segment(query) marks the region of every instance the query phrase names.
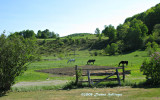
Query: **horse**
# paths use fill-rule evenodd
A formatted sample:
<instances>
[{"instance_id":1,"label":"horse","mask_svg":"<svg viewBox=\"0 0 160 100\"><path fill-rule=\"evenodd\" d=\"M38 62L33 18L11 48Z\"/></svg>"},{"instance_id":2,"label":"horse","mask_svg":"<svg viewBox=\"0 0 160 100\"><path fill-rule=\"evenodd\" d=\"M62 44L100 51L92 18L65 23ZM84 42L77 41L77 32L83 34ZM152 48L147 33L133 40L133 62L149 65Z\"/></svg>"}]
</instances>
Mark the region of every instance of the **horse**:
<instances>
[{"instance_id":1,"label":"horse","mask_svg":"<svg viewBox=\"0 0 160 100\"><path fill-rule=\"evenodd\" d=\"M88 59L87 64L93 62L94 65L95 59L93 60L89 60Z\"/></svg>"},{"instance_id":2,"label":"horse","mask_svg":"<svg viewBox=\"0 0 160 100\"><path fill-rule=\"evenodd\" d=\"M71 62L69 63L74 62L75 62L75 59L69 59L67 63Z\"/></svg>"},{"instance_id":3,"label":"horse","mask_svg":"<svg viewBox=\"0 0 160 100\"><path fill-rule=\"evenodd\" d=\"M119 63L119 67L121 63L122 64L124 65L124 64L128 65L128 61L122 61Z\"/></svg>"}]
</instances>

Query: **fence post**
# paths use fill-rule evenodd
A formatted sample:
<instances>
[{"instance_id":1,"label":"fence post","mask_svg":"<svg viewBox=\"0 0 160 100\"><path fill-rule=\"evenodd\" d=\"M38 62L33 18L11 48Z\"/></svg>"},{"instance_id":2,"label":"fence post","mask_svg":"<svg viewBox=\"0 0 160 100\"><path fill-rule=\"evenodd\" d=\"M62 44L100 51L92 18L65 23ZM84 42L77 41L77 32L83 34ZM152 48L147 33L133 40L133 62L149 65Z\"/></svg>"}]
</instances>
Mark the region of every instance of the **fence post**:
<instances>
[{"instance_id":1,"label":"fence post","mask_svg":"<svg viewBox=\"0 0 160 100\"><path fill-rule=\"evenodd\" d=\"M87 69L87 74L88 78L89 86L91 85L90 73L89 69L88 71Z\"/></svg>"},{"instance_id":2,"label":"fence post","mask_svg":"<svg viewBox=\"0 0 160 100\"><path fill-rule=\"evenodd\" d=\"M77 86L78 82L78 67L79 66L75 65L75 69L76 77L76 81L75 83Z\"/></svg>"},{"instance_id":3,"label":"fence post","mask_svg":"<svg viewBox=\"0 0 160 100\"><path fill-rule=\"evenodd\" d=\"M118 71L118 69L116 69L116 73L118 81L118 84L121 85L120 79Z\"/></svg>"},{"instance_id":4,"label":"fence post","mask_svg":"<svg viewBox=\"0 0 160 100\"><path fill-rule=\"evenodd\" d=\"M123 83L125 80L125 72L124 63L122 67L123 71Z\"/></svg>"}]
</instances>

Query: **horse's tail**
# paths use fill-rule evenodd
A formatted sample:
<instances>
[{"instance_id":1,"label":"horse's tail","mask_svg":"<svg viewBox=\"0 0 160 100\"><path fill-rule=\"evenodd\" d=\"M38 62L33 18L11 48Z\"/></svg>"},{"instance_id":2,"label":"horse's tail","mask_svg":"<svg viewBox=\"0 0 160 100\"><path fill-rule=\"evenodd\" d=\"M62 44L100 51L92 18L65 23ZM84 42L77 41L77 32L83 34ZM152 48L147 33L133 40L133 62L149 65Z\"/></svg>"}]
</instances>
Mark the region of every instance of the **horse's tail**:
<instances>
[{"instance_id":1,"label":"horse's tail","mask_svg":"<svg viewBox=\"0 0 160 100\"><path fill-rule=\"evenodd\" d=\"M126 61L126 65L128 66L128 61Z\"/></svg>"}]
</instances>

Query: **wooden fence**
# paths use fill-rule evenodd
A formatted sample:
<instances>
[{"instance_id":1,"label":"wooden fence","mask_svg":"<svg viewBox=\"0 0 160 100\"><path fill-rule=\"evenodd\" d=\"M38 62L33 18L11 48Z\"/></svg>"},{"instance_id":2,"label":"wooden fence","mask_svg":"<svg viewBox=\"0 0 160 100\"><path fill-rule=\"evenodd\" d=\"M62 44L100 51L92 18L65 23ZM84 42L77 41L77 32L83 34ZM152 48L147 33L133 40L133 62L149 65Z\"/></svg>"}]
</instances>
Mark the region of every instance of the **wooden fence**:
<instances>
[{"instance_id":1,"label":"wooden fence","mask_svg":"<svg viewBox=\"0 0 160 100\"><path fill-rule=\"evenodd\" d=\"M103 68L102 68L99 66L95 66L95 69L94 67L93 69L94 66L91 67L93 68L84 68L82 69L80 66L79 68L76 64L75 68L76 76L76 84L78 84L80 82L88 82L91 87L91 85L94 86L103 81L118 81L118 84L121 85L121 80L125 81L125 74L130 74L130 70L125 71L125 69L124 65L121 67L113 67L103 66ZM82 70L82 72L86 71L87 74L83 74L82 76L88 76L88 80L86 81L80 81L79 78L78 74L78 70ZM106 75L108 76L103 79L91 79L91 76L103 76ZM105 71L107 70L108 72L98 72L99 73L92 72L90 72L94 70L98 71L102 70L100 71ZM118 77L116 78L109 78L112 76L115 75ZM122 72L118 72L118 69L122 69ZM120 80L120 75L123 75L123 78L121 79ZM111 70L113 71L111 72L109 72L110 69Z\"/></svg>"}]
</instances>

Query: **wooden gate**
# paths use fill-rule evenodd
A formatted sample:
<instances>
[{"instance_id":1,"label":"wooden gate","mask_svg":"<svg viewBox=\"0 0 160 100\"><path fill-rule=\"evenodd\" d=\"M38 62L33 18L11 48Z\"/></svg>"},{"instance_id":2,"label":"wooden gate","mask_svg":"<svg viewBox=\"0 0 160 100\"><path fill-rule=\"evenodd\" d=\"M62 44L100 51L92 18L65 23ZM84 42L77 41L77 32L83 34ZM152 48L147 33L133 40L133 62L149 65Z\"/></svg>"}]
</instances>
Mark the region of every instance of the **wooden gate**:
<instances>
[{"instance_id":1,"label":"wooden gate","mask_svg":"<svg viewBox=\"0 0 160 100\"><path fill-rule=\"evenodd\" d=\"M103 81L118 81L118 84L121 85L121 81L120 76L118 75L123 75L123 79L122 80L125 81L125 74L130 74L130 70L126 71L125 70L124 64L122 67L113 67L103 66L103 68L99 67L101 66L91 66L92 68L83 68L82 70L80 66L79 68L76 64L75 68L76 76L76 84L78 84L80 82L88 82L90 86L93 85L91 86L95 86L99 83ZM78 76L78 70L80 70L80 69L84 72L85 70L87 74L81 75L84 76L88 76L88 80L86 81L79 81ZM91 76L103 76L106 75L108 76L103 79L91 79ZM94 70L98 71L102 70L100 71L113 70L112 72L105 72L101 73L103 72L96 73L90 72ZM109 78L112 76L115 75L118 77L114 78ZM122 72L118 72L118 69L122 69ZM92 67L96 67L94 68Z\"/></svg>"}]
</instances>

